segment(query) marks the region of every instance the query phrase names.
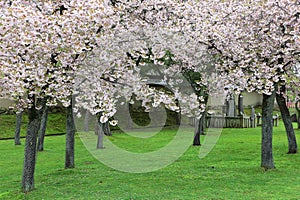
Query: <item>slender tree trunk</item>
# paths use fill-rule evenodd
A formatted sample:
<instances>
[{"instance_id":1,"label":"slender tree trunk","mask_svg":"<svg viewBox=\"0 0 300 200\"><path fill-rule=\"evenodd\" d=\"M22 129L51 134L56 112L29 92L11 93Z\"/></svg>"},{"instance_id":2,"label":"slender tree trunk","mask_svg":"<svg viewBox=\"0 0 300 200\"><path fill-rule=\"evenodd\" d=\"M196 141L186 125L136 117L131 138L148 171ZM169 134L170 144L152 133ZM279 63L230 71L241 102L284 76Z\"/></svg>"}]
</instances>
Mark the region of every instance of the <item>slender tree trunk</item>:
<instances>
[{"instance_id":1,"label":"slender tree trunk","mask_svg":"<svg viewBox=\"0 0 300 200\"><path fill-rule=\"evenodd\" d=\"M179 113L176 113L176 125L180 125L181 123L181 112L177 112Z\"/></svg>"},{"instance_id":2,"label":"slender tree trunk","mask_svg":"<svg viewBox=\"0 0 300 200\"><path fill-rule=\"evenodd\" d=\"M89 131L89 127L90 113L87 109L85 113L84 124L84 131L87 132Z\"/></svg>"},{"instance_id":3,"label":"slender tree trunk","mask_svg":"<svg viewBox=\"0 0 300 200\"><path fill-rule=\"evenodd\" d=\"M200 118L201 119L196 119L195 122L194 136L193 145L196 146L200 146L201 144L200 139L200 135L205 135L204 131L205 127L205 117L206 113L205 110Z\"/></svg>"},{"instance_id":4,"label":"slender tree trunk","mask_svg":"<svg viewBox=\"0 0 300 200\"><path fill-rule=\"evenodd\" d=\"M96 148L98 149L102 149L104 148L103 144L104 132L104 124L103 124L100 122L98 122L98 126L99 126L97 130L98 130L97 133L98 137L97 144Z\"/></svg>"},{"instance_id":5,"label":"slender tree trunk","mask_svg":"<svg viewBox=\"0 0 300 200\"><path fill-rule=\"evenodd\" d=\"M206 119L206 111L205 109L200 118L201 119L197 119L196 118L195 123L194 137L193 144L195 146L200 146L201 144L200 139L200 135L205 135L204 131L205 127ZM206 92L202 91L198 96L204 96L204 101L206 106L207 106L208 98L208 94Z\"/></svg>"},{"instance_id":6,"label":"slender tree trunk","mask_svg":"<svg viewBox=\"0 0 300 200\"><path fill-rule=\"evenodd\" d=\"M261 155L261 167L262 167L266 170L275 168L273 157L272 148L272 144L273 124L273 118L272 114L274 105L275 95L276 91L273 91L271 95L269 95L263 94L262 113L262 145L261 150L262 148Z\"/></svg>"},{"instance_id":7,"label":"slender tree trunk","mask_svg":"<svg viewBox=\"0 0 300 200\"><path fill-rule=\"evenodd\" d=\"M74 154L75 136L75 131L76 131L74 118L73 113L72 99L71 102L69 106L67 107L66 112L66 119L67 117L66 126L66 148L65 163L65 167L66 169L75 167Z\"/></svg>"},{"instance_id":8,"label":"slender tree trunk","mask_svg":"<svg viewBox=\"0 0 300 200\"><path fill-rule=\"evenodd\" d=\"M37 136L40 124L40 114L38 110L36 108L34 104L32 107L28 109L28 116L29 120L26 134L26 138L24 154L24 162L22 180L22 191L24 192L28 192L34 189L34 175L36 159L36 150ZM34 96L30 98L34 103L35 98Z\"/></svg>"},{"instance_id":9,"label":"slender tree trunk","mask_svg":"<svg viewBox=\"0 0 300 200\"><path fill-rule=\"evenodd\" d=\"M206 125L206 114L207 114L206 110L205 110L202 115L200 121L200 135L206 135L204 131L205 131Z\"/></svg>"},{"instance_id":10,"label":"slender tree trunk","mask_svg":"<svg viewBox=\"0 0 300 200\"><path fill-rule=\"evenodd\" d=\"M104 128L104 134L107 136L112 136L112 134L110 128L109 122L105 122L107 123L103 124Z\"/></svg>"},{"instance_id":11,"label":"slender tree trunk","mask_svg":"<svg viewBox=\"0 0 300 200\"><path fill-rule=\"evenodd\" d=\"M196 146L200 146L201 144L200 140L201 130L201 120L202 116L200 119L197 119L196 117L195 122L194 136L193 145Z\"/></svg>"},{"instance_id":12,"label":"slender tree trunk","mask_svg":"<svg viewBox=\"0 0 300 200\"><path fill-rule=\"evenodd\" d=\"M297 100L295 103L295 107L297 111L297 123L298 127L296 128L300 129L300 110L298 106L298 104L300 101L300 100Z\"/></svg>"},{"instance_id":13,"label":"slender tree trunk","mask_svg":"<svg viewBox=\"0 0 300 200\"><path fill-rule=\"evenodd\" d=\"M43 151L44 149L44 139L47 125L48 115L48 111L49 109L47 105L46 104L46 98L43 103L43 109L42 114L41 123L38 134L38 138L37 151Z\"/></svg>"},{"instance_id":14,"label":"slender tree trunk","mask_svg":"<svg viewBox=\"0 0 300 200\"><path fill-rule=\"evenodd\" d=\"M297 126L298 124L297 128L300 129L300 111L298 111Z\"/></svg>"},{"instance_id":15,"label":"slender tree trunk","mask_svg":"<svg viewBox=\"0 0 300 200\"><path fill-rule=\"evenodd\" d=\"M95 127L95 132L94 130L95 135L98 135L98 133L100 130L99 124L99 120L96 120Z\"/></svg>"},{"instance_id":16,"label":"slender tree trunk","mask_svg":"<svg viewBox=\"0 0 300 200\"><path fill-rule=\"evenodd\" d=\"M18 112L16 114L16 122L15 137L15 145L21 145L20 136L21 127L22 123L22 111Z\"/></svg>"},{"instance_id":17,"label":"slender tree trunk","mask_svg":"<svg viewBox=\"0 0 300 200\"><path fill-rule=\"evenodd\" d=\"M279 107L286 131L287 136L288 140L289 151L288 152L289 154L293 154L297 153L297 146L296 137L294 131L290 114L288 107L287 109L286 100L282 93L278 94L276 94L276 99ZM286 87L282 86L281 91L282 92L284 92L285 88Z\"/></svg>"},{"instance_id":18,"label":"slender tree trunk","mask_svg":"<svg viewBox=\"0 0 300 200\"><path fill-rule=\"evenodd\" d=\"M105 123L101 123L100 121L101 113L97 115L97 122L96 133L98 137L97 144L96 148L98 149L102 149L104 148L103 143L103 139L105 132Z\"/></svg>"}]
</instances>

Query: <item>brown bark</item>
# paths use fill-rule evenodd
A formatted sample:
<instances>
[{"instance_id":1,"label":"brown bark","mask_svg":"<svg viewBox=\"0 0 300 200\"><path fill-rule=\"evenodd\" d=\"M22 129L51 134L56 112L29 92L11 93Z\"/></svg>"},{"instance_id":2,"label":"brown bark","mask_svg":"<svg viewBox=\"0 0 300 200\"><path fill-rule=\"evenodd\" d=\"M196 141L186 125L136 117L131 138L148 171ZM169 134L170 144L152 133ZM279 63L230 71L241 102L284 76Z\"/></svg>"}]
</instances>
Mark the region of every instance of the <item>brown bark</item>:
<instances>
[{"instance_id":1,"label":"brown bark","mask_svg":"<svg viewBox=\"0 0 300 200\"><path fill-rule=\"evenodd\" d=\"M200 139L201 129L200 125L201 127L201 118L199 119L196 118L195 120L195 124L194 135L193 146L200 146L201 144Z\"/></svg>"},{"instance_id":2,"label":"brown bark","mask_svg":"<svg viewBox=\"0 0 300 200\"><path fill-rule=\"evenodd\" d=\"M97 144L96 148L98 149L102 149L104 148L103 144L103 140L105 132L105 123L101 123L100 121L101 113L100 115L99 113L98 118L96 131L97 137L98 135Z\"/></svg>"},{"instance_id":3,"label":"brown bark","mask_svg":"<svg viewBox=\"0 0 300 200\"><path fill-rule=\"evenodd\" d=\"M110 128L109 122L107 122L103 124L104 128L103 126L104 130L104 134L107 136L112 136L112 134Z\"/></svg>"},{"instance_id":4,"label":"brown bark","mask_svg":"<svg viewBox=\"0 0 300 200\"><path fill-rule=\"evenodd\" d=\"M41 124L39 129L38 136L37 151L43 151L44 149L44 141L47 124L48 116L48 109L49 109L47 105L46 104L46 99L44 99L43 102L42 115L41 120Z\"/></svg>"},{"instance_id":5,"label":"brown bark","mask_svg":"<svg viewBox=\"0 0 300 200\"><path fill-rule=\"evenodd\" d=\"M295 107L297 111L297 123L298 127L296 128L300 129L300 110L298 106L298 105L300 101L300 100L297 100L295 103Z\"/></svg>"},{"instance_id":6,"label":"brown bark","mask_svg":"<svg viewBox=\"0 0 300 200\"><path fill-rule=\"evenodd\" d=\"M17 112L16 115L16 125L15 134L15 138L14 142L15 140L15 145L21 145L20 136L21 127L22 123L22 112Z\"/></svg>"},{"instance_id":7,"label":"brown bark","mask_svg":"<svg viewBox=\"0 0 300 200\"><path fill-rule=\"evenodd\" d=\"M26 139L24 153L24 162L22 180L22 191L24 192L28 192L34 189L34 176L36 160L36 150L37 136L40 124L40 119L41 113L36 109L35 105L31 105L33 106L28 109L28 116L29 120L26 135ZM32 96L28 98L34 102L35 102L35 98L36 97ZM38 101L37 104L39 103Z\"/></svg>"},{"instance_id":8,"label":"brown bark","mask_svg":"<svg viewBox=\"0 0 300 200\"><path fill-rule=\"evenodd\" d=\"M273 91L271 95L269 95L263 94L262 113L262 134L261 155L261 167L265 169L266 170L275 168L272 149L272 145L273 125L273 111L275 96L275 91Z\"/></svg>"},{"instance_id":9,"label":"brown bark","mask_svg":"<svg viewBox=\"0 0 300 200\"><path fill-rule=\"evenodd\" d=\"M66 145L65 164L65 169L72 168L76 167L75 166L74 155L75 147L74 149L75 141L75 131L76 131L73 113L73 110L72 99L71 102L69 106L67 107L66 112L67 121L66 122Z\"/></svg>"},{"instance_id":10,"label":"brown bark","mask_svg":"<svg viewBox=\"0 0 300 200\"><path fill-rule=\"evenodd\" d=\"M283 85L281 88L281 92L280 94L276 94L276 98L278 105L280 109L281 114L284 124L287 136L288 142L288 152L289 154L293 154L297 153L297 146L296 137L294 131L290 114L289 110L286 104L286 100L283 95L282 93L285 91L285 87Z\"/></svg>"}]
</instances>

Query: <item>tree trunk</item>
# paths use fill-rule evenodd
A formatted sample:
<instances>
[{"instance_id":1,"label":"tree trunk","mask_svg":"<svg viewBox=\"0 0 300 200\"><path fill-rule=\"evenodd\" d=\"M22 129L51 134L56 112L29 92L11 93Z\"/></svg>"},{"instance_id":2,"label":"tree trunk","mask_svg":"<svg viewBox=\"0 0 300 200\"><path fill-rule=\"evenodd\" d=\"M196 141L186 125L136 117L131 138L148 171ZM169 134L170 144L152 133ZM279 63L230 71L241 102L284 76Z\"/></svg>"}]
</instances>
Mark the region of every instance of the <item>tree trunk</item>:
<instances>
[{"instance_id":1,"label":"tree trunk","mask_svg":"<svg viewBox=\"0 0 300 200\"><path fill-rule=\"evenodd\" d=\"M21 127L22 123L22 111L18 112L16 114L16 122L15 137L15 145L21 145L20 136Z\"/></svg>"},{"instance_id":2,"label":"tree trunk","mask_svg":"<svg viewBox=\"0 0 300 200\"><path fill-rule=\"evenodd\" d=\"M84 131L87 132L89 131L89 127L90 113L87 109L86 111L84 121Z\"/></svg>"},{"instance_id":3,"label":"tree trunk","mask_svg":"<svg viewBox=\"0 0 300 200\"><path fill-rule=\"evenodd\" d=\"M275 96L276 91L273 91L271 95L269 95L263 94L262 111L262 140L261 163L261 167L265 169L266 170L275 168L273 157L272 149L273 119L272 113L273 111Z\"/></svg>"},{"instance_id":4,"label":"tree trunk","mask_svg":"<svg viewBox=\"0 0 300 200\"><path fill-rule=\"evenodd\" d=\"M36 159L36 150L37 136L40 124L40 113L36 108L34 104L32 107L28 109L28 116L29 120L26 134L26 138L24 154L24 162L22 180L22 191L24 192L28 192L34 189L34 175ZM30 99L34 101L35 97L30 97Z\"/></svg>"},{"instance_id":5,"label":"tree trunk","mask_svg":"<svg viewBox=\"0 0 300 200\"><path fill-rule=\"evenodd\" d=\"M193 145L196 146L200 146L201 144L200 139L200 135L204 135L204 113L202 113L202 117L201 115L200 119L197 119L196 117L195 123L195 127L194 138Z\"/></svg>"},{"instance_id":6,"label":"tree trunk","mask_svg":"<svg viewBox=\"0 0 300 200\"><path fill-rule=\"evenodd\" d=\"M107 136L112 136L112 134L110 128L109 122L107 122L103 124L104 128L104 134Z\"/></svg>"},{"instance_id":7,"label":"tree trunk","mask_svg":"<svg viewBox=\"0 0 300 200\"><path fill-rule=\"evenodd\" d=\"M276 94L276 99L279 107L286 131L287 136L288 140L289 151L288 152L289 154L293 154L297 153L297 146L296 137L294 131L290 114L289 110L286 104L286 100L283 95L282 93L278 94ZM282 85L281 92L284 92L285 91L285 87L283 86Z\"/></svg>"},{"instance_id":8,"label":"tree trunk","mask_svg":"<svg viewBox=\"0 0 300 200\"><path fill-rule=\"evenodd\" d=\"M300 129L300 111L298 111L297 126L298 124L297 128Z\"/></svg>"},{"instance_id":9,"label":"tree trunk","mask_svg":"<svg viewBox=\"0 0 300 200\"><path fill-rule=\"evenodd\" d=\"M46 104L46 100L44 100L43 105L43 109L42 114L41 123L38 134L38 138L37 151L43 151L44 149L44 139L47 125L48 115L48 111L49 109L47 105Z\"/></svg>"},{"instance_id":10,"label":"tree trunk","mask_svg":"<svg viewBox=\"0 0 300 200\"><path fill-rule=\"evenodd\" d=\"M72 168L76 167L75 166L74 157L75 134L75 129L76 131L74 119L73 112L72 99L71 102L69 106L67 107L66 112L66 146L65 165L65 169Z\"/></svg>"},{"instance_id":11,"label":"tree trunk","mask_svg":"<svg viewBox=\"0 0 300 200\"><path fill-rule=\"evenodd\" d=\"M295 103L295 107L297 111L297 123L298 127L296 128L300 129L300 110L298 106L298 105L300 101L300 100L297 100Z\"/></svg>"},{"instance_id":12,"label":"tree trunk","mask_svg":"<svg viewBox=\"0 0 300 200\"><path fill-rule=\"evenodd\" d=\"M97 144L96 148L98 149L102 149L104 148L103 144L104 130L104 124L103 124L99 122L98 125L99 126L97 134L98 136Z\"/></svg>"},{"instance_id":13,"label":"tree trunk","mask_svg":"<svg viewBox=\"0 0 300 200\"><path fill-rule=\"evenodd\" d=\"M206 135L204 131L205 131L206 125L206 114L207 114L206 110L205 110L202 115L200 119L200 135Z\"/></svg>"},{"instance_id":14,"label":"tree trunk","mask_svg":"<svg viewBox=\"0 0 300 200\"><path fill-rule=\"evenodd\" d=\"M101 123L100 120L101 114L99 114L98 117L96 132L96 133L98 136L97 144L96 148L98 149L102 149L104 148L103 143L103 139L105 132L105 123Z\"/></svg>"},{"instance_id":15,"label":"tree trunk","mask_svg":"<svg viewBox=\"0 0 300 200\"><path fill-rule=\"evenodd\" d=\"M197 119L196 117L195 124L194 136L193 145L196 146L200 146L201 144L200 139L200 135L205 135L204 131L205 127L206 119L206 110L204 110L204 111L201 115L200 119ZM202 91L198 96L202 96L204 97L204 101L206 107L207 105L208 100L208 96L207 92Z\"/></svg>"}]
</instances>

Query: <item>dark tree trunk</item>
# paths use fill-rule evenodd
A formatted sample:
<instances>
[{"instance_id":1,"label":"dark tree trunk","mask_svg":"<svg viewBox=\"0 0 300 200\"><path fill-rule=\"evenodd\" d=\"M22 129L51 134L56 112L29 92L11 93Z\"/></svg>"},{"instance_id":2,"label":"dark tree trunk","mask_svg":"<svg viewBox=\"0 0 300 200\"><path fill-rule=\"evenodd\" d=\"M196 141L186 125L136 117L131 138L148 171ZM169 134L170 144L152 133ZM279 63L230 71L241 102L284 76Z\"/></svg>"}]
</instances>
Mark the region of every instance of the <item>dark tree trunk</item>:
<instances>
[{"instance_id":1,"label":"dark tree trunk","mask_svg":"<svg viewBox=\"0 0 300 200\"><path fill-rule=\"evenodd\" d=\"M37 136L40 124L40 118L41 114L40 113L36 108L34 104L32 107L28 109L28 116L29 120L27 129L26 136L24 159L24 163L22 179L22 191L24 192L28 192L34 189L34 175L36 159L36 150ZM30 99L34 102L35 98L36 97L30 97Z\"/></svg>"},{"instance_id":2,"label":"dark tree trunk","mask_svg":"<svg viewBox=\"0 0 300 200\"><path fill-rule=\"evenodd\" d=\"M100 117L101 115L102 114L98 115L98 121L96 130L96 134L98 135L97 145L96 148L98 149L102 149L104 148L103 143L103 139L105 132L105 123L101 123L100 121Z\"/></svg>"},{"instance_id":3,"label":"dark tree trunk","mask_svg":"<svg viewBox=\"0 0 300 200\"><path fill-rule=\"evenodd\" d=\"M300 111L298 111L297 126L298 124L297 128L300 129Z\"/></svg>"},{"instance_id":4,"label":"dark tree trunk","mask_svg":"<svg viewBox=\"0 0 300 200\"><path fill-rule=\"evenodd\" d=\"M101 125L100 121L98 125L99 125L99 130L97 134L98 135L97 144L96 148L98 149L102 149L104 148L103 143L104 132L103 129L104 127L102 123Z\"/></svg>"},{"instance_id":5,"label":"dark tree trunk","mask_svg":"<svg viewBox=\"0 0 300 200\"><path fill-rule=\"evenodd\" d=\"M47 105L46 104L46 98L43 103L43 107L42 114L41 123L38 134L38 138L37 151L43 151L44 149L44 139L47 125L48 115L48 111L49 109Z\"/></svg>"},{"instance_id":6,"label":"dark tree trunk","mask_svg":"<svg viewBox=\"0 0 300 200\"><path fill-rule=\"evenodd\" d=\"M179 113L176 113L176 125L180 125L181 123L181 112L177 112Z\"/></svg>"},{"instance_id":7,"label":"dark tree trunk","mask_svg":"<svg viewBox=\"0 0 300 200\"><path fill-rule=\"evenodd\" d=\"M297 100L295 103L295 107L297 111L297 126L298 124L297 128L300 129L300 110L298 106L298 105L300 101L300 100Z\"/></svg>"},{"instance_id":8,"label":"dark tree trunk","mask_svg":"<svg viewBox=\"0 0 300 200\"><path fill-rule=\"evenodd\" d=\"M206 111L205 109L200 118L201 119L196 119L195 122L194 136L193 145L196 146L200 146L201 144L200 139L200 135L205 135L204 131L206 122ZM204 91L201 91L201 93L197 95L199 96L203 96L204 98L204 102L207 107L208 97L208 93Z\"/></svg>"},{"instance_id":9,"label":"dark tree trunk","mask_svg":"<svg viewBox=\"0 0 300 200\"><path fill-rule=\"evenodd\" d=\"M87 132L89 131L89 127L90 113L87 109L86 111L84 121L84 131Z\"/></svg>"},{"instance_id":10,"label":"dark tree trunk","mask_svg":"<svg viewBox=\"0 0 300 200\"><path fill-rule=\"evenodd\" d=\"M94 130L95 135L98 135L99 130L100 132L99 122L100 121L96 120L95 127L95 132Z\"/></svg>"},{"instance_id":11,"label":"dark tree trunk","mask_svg":"<svg viewBox=\"0 0 300 200\"><path fill-rule=\"evenodd\" d=\"M266 170L275 168L273 157L272 148L272 144L273 124L273 118L272 114L274 105L275 96L276 92L274 90L271 95L269 95L263 94L262 111L262 145L261 150L262 148L261 155L261 167L265 169Z\"/></svg>"},{"instance_id":12,"label":"dark tree trunk","mask_svg":"<svg viewBox=\"0 0 300 200\"><path fill-rule=\"evenodd\" d=\"M205 110L200 118L201 119L195 119L195 123L194 136L193 145L196 146L200 146L201 144L200 139L200 135L205 135L204 130L205 128L206 112Z\"/></svg>"},{"instance_id":13,"label":"dark tree trunk","mask_svg":"<svg viewBox=\"0 0 300 200\"><path fill-rule=\"evenodd\" d=\"M293 154L297 153L297 146L296 137L294 131L290 114L289 110L286 104L286 100L283 95L282 93L278 94L276 94L276 99L279 107L286 131L287 136L288 140L289 151L288 152L289 154ZM283 85L281 88L281 92L286 92L285 91L285 87Z\"/></svg>"},{"instance_id":14,"label":"dark tree trunk","mask_svg":"<svg viewBox=\"0 0 300 200\"><path fill-rule=\"evenodd\" d=\"M203 135L207 135L204 133L206 126L206 115L207 113L205 109L204 113L203 113L201 118L200 119L200 134Z\"/></svg>"},{"instance_id":15,"label":"dark tree trunk","mask_svg":"<svg viewBox=\"0 0 300 200\"><path fill-rule=\"evenodd\" d=\"M104 128L104 134L107 136L112 136L112 134L110 128L109 122L107 122L103 124Z\"/></svg>"},{"instance_id":16,"label":"dark tree trunk","mask_svg":"<svg viewBox=\"0 0 300 200\"><path fill-rule=\"evenodd\" d=\"M196 146L200 146L201 144L200 140L201 130L201 120L202 116L200 119L197 119L196 117L195 122L194 136L193 145Z\"/></svg>"},{"instance_id":17,"label":"dark tree trunk","mask_svg":"<svg viewBox=\"0 0 300 200\"><path fill-rule=\"evenodd\" d=\"M14 142L15 140L15 145L21 145L20 136L21 127L22 123L22 112L17 112L16 115L16 125L15 134L15 138Z\"/></svg>"},{"instance_id":18,"label":"dark tree trunk","mask_svg":"<svg viewBox=\"0 0 300 200\"><path fill-rule=\"evenodd\" d=\"M65 163L65 167L66 169L75 167L74 154L75 136L75 131L76 131L74 118L73 113L72 99L71 102L69 106L67 107L66 112L66 148Z\"/></svg>"}]
</instances>

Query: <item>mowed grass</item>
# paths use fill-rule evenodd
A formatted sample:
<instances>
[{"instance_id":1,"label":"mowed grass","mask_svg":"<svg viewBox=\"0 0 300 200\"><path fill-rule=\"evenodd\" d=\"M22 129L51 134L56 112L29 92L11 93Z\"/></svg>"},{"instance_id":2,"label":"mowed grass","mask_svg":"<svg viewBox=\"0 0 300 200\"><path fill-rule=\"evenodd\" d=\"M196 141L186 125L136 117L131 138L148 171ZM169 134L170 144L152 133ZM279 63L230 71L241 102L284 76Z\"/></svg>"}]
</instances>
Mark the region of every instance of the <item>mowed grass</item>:
<instances>
[{"instance_id":1,"label":"mowed grass","mask_svg":"<svg viewBox=\"0 0 300 200\"><path fill-rule=\"evenodd\" d=\"M93 157L82 144L79 135L76 136L76 168L64 170L65 136L59 136L45 137L45 151L38 154L35 181L35 190L27 194L20 193L24 146L14 146L12 140L0 141L0 199L101 199L105 200L114 199L136 200L177 199L269 199L300 199L300 154L292 155L287 154L287 141L284 129L281 122L279 127L274 127L274 154L276 170L264 171L260 168L260 156L261 128L249 129L223 129L221 136L212 151L202 159L198 158L200 147L190 147L177 161L162 169L147 173L126 173L115 170L104 165ZM167 129L150 138L137 138L118 132L109 139L121 148L136 152L146 152L155 150L168 144L174 137L176 130ZM192 140L193 134L191 128L186 130ZM300 131L297 129L296 133L299 141ZM146 133L141 131L140 135Z\"/></svg>"},{"instance_id":2,"label":"mowed grass","mask_svg":"<svg viewBox=\"0 0 300 200\"><path fill-rule=\"evenodd\" d=\"M47 126L46 133L48 135L63 133L65 133L66 121L66 117L64 113L50 113L48 116ZM4 114L0 115L0 139L3 139L14 138L16 123L16 115L7 114ZM27 128L28 118L27 113L23 114L22 119L21 131L20 133L21 137L25 137Z\"/></svg>"}]
</instances>

